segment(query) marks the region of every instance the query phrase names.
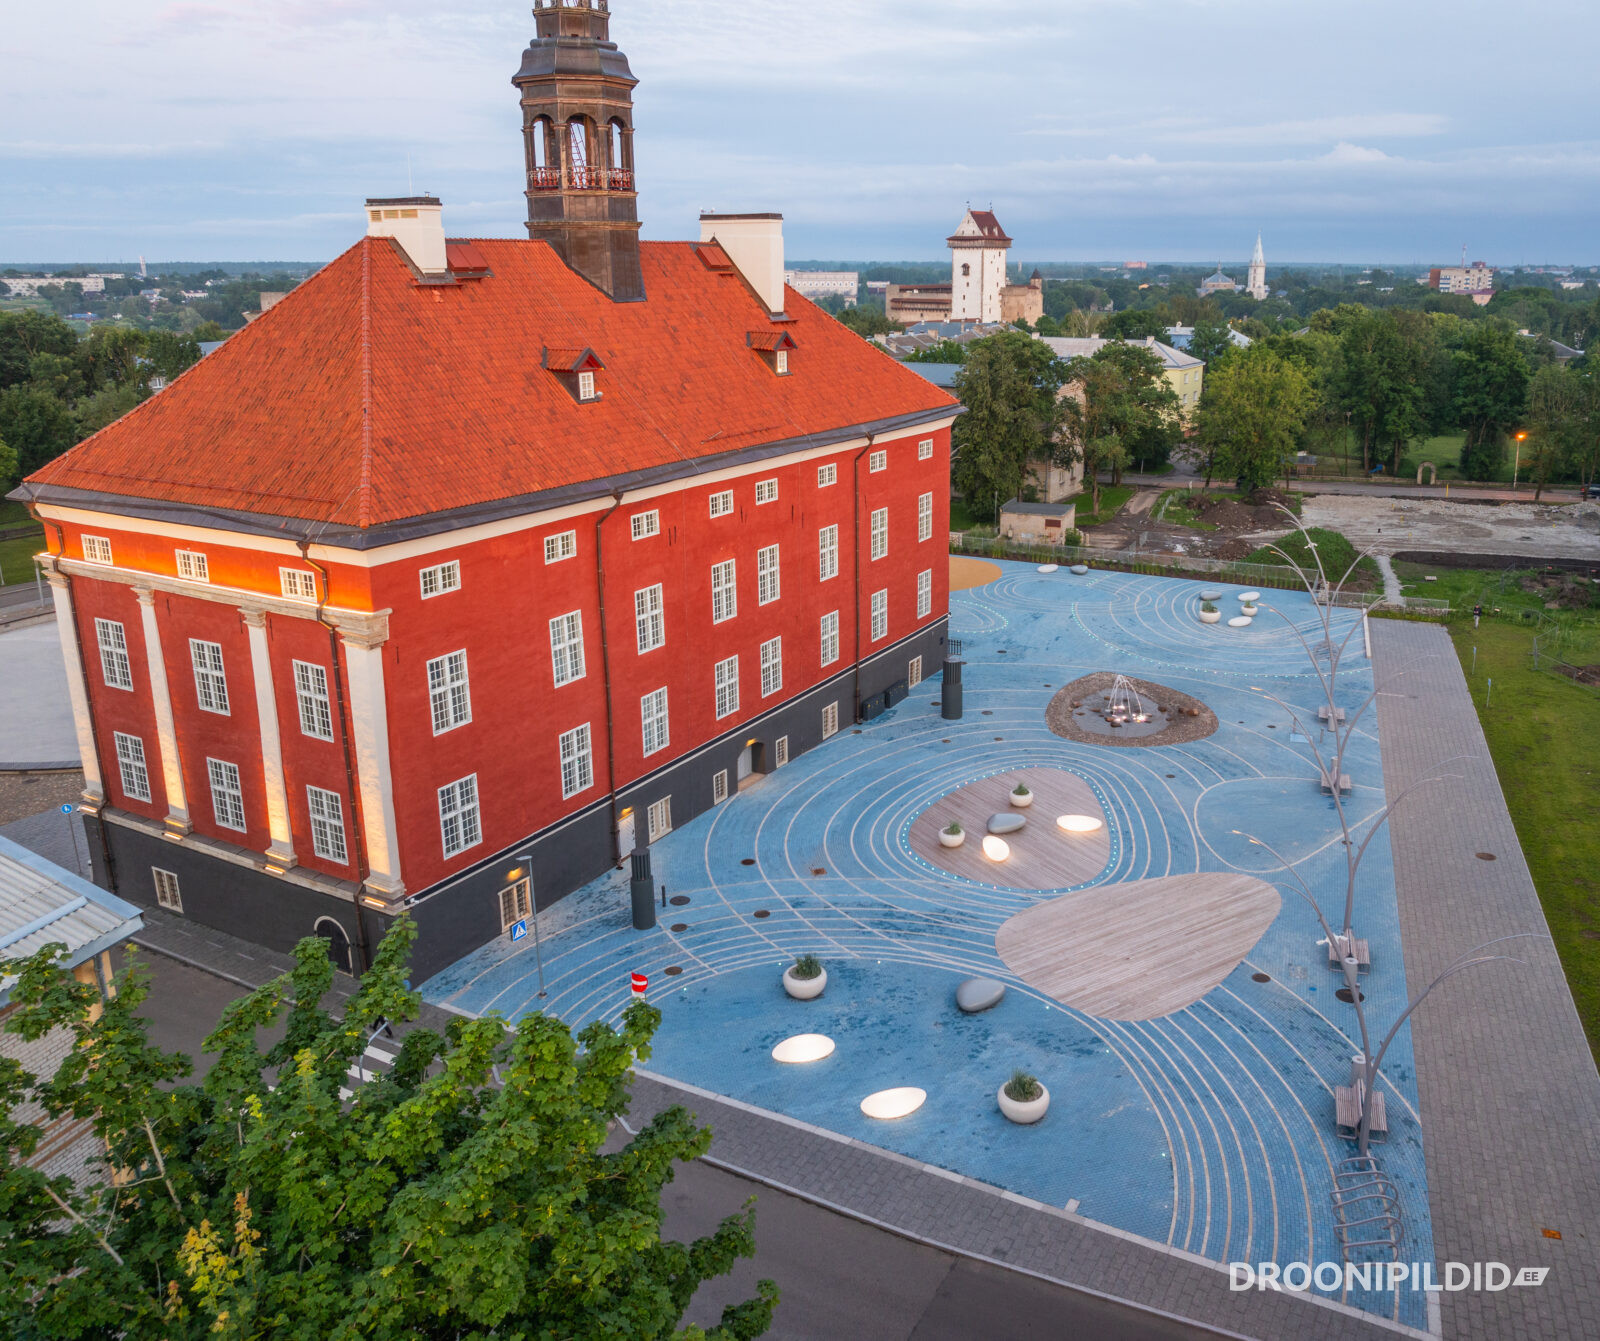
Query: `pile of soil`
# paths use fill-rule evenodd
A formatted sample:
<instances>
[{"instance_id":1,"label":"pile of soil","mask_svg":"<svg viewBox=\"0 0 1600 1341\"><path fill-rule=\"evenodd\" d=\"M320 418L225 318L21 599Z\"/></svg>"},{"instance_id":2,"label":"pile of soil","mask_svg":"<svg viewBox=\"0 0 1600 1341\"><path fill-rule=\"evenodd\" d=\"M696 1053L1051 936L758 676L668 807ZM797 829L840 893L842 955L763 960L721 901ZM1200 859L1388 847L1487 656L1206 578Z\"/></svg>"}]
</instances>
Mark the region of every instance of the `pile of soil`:
<instances>
[{"instance_id":1,"label":"pile of soil","mask_svg":"<svg viewBox=\"0 0 1600 1341\"><path fill-rule=\"evenodd\" d=\"M1563 663L1557 663L1555 667L1557 672L1581 684L1600 686L1600 663L1594 663L1579 667L1570 666Z\"/></svg>"},{"instance_id":2,"label":"pile of soil","mask_svg":"<svg viewBox=\"0 0 1600 1341\"><path fill-rule=\"evenodd\" d=\"M1191 504L1199 518L1223 530L1240 532L1282 529L1290 523L1278 505L1290 506L1290 497L1278 489L1259 489L1246 501L1204 493Z\"/></svg>"},{"instance_id":3,"label":"pile of soil","mask_svg":"<svg viewBox=\"0 0 1600 1341\"><path fill-rule=\"evenodd\" d=\"M1520 585L1524 591L1542 599L1546 609L1561 610L1585 610L1600 602L1600 594L1594 583L1579 575L1568 573L1554 573L1543 575L1530 575L1521 579Z\"/></svg>"}]
</instances>

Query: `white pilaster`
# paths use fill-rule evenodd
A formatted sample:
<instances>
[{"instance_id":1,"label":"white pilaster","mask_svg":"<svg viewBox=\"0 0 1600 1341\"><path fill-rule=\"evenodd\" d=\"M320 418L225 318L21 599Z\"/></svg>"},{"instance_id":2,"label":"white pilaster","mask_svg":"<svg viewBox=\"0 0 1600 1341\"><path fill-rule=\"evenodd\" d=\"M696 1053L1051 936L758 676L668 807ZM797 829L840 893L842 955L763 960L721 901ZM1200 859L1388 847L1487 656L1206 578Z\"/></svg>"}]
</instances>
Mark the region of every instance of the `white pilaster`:
<instances>
[{"instance_id":1,"label":"white pilaster","mask_svg":"<svg viewBox=\"0 0 1600 1341\"><path fill-rule=\"evenodd\" d=\"M275 866L288 867L296 863L289 817L285 772L282 757L281 738L266 629L266 613L258 609L240 609L248 632L259 726L270 839L266 856Z\"/></svg>"},{"instance_id":2,"label":"white pilaster","mask_svg":"<svg viewBox=\"0 0 1600 1341\"><path fill-rule=\"evenodd\" d=\"M75 727L76 737L85 778L84 800L96 807L103 803L105 795L91 717L85 671L81 658L69 581L64 575L52 571L49 575Z\"/></svg>"},{"instance_id":3,"label":"white pilaster","mask_svg":"<svg viewBox=\"0 0 1600 1341\"><path fill-rule=\"evenodd\" d=\"M187 834L192 828L189 814L168 684L154 604L154 591L136 587L134 591L140 605L148 671L156 722L163 781L169 809L166 824L169 830Z\"/></svg>"},{"instance_id":4,"label":"white pilaster","mask_svg":"<svg viewBox=\"0 0 1600 1341\"><path fill-rule=\"evenodd\" d=\"M366 884L380 895L394 901L404 895L398 846L391 771L382 650L383 637L341 630L349 689L352 741L356 755L368 873Z\"/></svg>"}]
</instances>

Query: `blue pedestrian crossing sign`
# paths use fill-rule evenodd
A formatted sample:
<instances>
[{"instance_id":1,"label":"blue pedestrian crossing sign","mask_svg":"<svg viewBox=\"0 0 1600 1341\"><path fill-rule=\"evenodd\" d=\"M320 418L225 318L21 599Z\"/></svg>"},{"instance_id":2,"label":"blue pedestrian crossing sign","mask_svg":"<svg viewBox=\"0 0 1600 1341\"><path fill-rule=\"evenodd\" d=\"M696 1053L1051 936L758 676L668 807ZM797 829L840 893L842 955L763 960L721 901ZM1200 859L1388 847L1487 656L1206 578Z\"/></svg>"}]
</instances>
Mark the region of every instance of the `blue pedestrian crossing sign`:
<instances>
[{"instance_id":1,"label":"blue pedestrian crossing sign","mask_svg":"<svg viewBox=\"0 0 1600 1341\"><path fill-rule=\"evenodd\" d=\"M69 815L74 812L75 806L70 803L62 803L60 806L60 812L65 815Z\"/></svg>"},{"instance_id":2,"label":"blue pedestrian crossing sign","mask_svg":"<svg viewBox=\"0 0 1600 1341\"><path fill-rule=\"evenodd\" d=\"M510 934L510 938L513 943L525 937L528 933L528 928L526 920L520 920L511 927Z\"/></svg>"}]
</instances>

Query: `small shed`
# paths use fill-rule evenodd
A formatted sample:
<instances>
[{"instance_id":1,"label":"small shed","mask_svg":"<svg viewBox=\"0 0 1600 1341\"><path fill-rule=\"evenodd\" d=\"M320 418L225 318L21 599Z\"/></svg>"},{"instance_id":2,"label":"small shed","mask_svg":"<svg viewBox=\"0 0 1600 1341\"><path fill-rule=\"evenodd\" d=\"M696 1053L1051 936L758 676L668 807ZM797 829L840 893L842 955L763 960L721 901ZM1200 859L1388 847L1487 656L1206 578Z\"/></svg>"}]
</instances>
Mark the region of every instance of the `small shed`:
<instances>
[{"instance_id":1,"label":"small shed","mask_svg":"<svg viewBox=\"0 0 1600 1341\"><path fill-rule=\"evenodd\" d=\"M1003 505L1000 512L999 529L1003 537L1028 543L1043 544L1063 544L1075 523L1075 504L1071 502L1059 503L1030 503L1013 499Z\"/></svg>"}]
</instances>

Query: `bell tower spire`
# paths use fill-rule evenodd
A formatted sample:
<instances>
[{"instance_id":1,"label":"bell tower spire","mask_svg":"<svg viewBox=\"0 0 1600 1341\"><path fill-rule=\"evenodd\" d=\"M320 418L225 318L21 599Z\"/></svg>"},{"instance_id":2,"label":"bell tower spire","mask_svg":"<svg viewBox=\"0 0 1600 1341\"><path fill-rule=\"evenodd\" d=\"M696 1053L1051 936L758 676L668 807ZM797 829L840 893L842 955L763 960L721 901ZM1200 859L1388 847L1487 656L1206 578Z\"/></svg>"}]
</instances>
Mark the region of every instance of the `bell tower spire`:
<instances>
[{"instance_id":1,"label":"bell tower spire","mask_svg":"<svg viewBox=\"0 0 1600 1341\"><path fill-rule=\"evenodd\" d=\"M637 84L625 57L609 39L610 0L534 0L536 33L512 82L520 94L525 151L529 237L550 243L567 264L619 302L644 298L639 258L639 229L633 155L633 90Z\"/></svg>"}]
</instances>

